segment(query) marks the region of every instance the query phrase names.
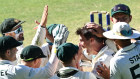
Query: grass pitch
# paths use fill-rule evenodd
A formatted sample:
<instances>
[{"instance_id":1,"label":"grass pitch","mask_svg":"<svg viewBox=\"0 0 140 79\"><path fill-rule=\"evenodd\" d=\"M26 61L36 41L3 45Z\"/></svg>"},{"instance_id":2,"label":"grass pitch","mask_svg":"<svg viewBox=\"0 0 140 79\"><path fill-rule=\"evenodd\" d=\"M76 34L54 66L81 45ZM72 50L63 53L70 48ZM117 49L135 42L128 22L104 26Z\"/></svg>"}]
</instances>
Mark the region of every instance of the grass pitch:
<instances>
[{"instance_id":1,"label":"grass pitch","mask_svg":"<svg viewBox=\"0 0 140 79\"><path fill-rule=\"evenodd\" d=\"M94 10L102 11L106 11L110 12L111 8L115 5L119 3L123 3L128 5L130 7L132 14L133 18L131 23L129 24L133 27L139 30L140 29L139 24L140 16L139 18L140 10L140 5L139 7L140 0L1 0L0 3L0 8L1 6L0 13L0 23L6 18L15 18L26 21L27 22L23 24L24 28L24 34L25 38L24 45L26 46L30 44L33 37L34 37L36 30L32 29L37 25L34 22L34 20L36 20L40 21L45 4L49 6L49 12L47 25L53 24L56 23L61 24L65 24L68 28L70 32L70 34L68 38L68 42L71 42L75 44L78 44L79 40L78 36L75 33L76 29L83 26L83 24L90 21L90 19L89 15L90 11L96 11ZM105 24L105 20L103 20L104 26ZM95 19L95 20L99 21L96 19Z\"/></svg>"}]
</instances>

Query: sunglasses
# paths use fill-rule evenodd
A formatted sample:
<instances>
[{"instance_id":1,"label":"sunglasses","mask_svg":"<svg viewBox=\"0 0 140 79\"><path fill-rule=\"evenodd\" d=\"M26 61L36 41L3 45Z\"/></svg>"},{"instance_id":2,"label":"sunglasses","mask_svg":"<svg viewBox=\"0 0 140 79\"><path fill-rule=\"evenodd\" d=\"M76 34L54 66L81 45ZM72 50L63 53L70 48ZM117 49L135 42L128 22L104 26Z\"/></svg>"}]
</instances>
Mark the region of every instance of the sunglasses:
<instances>
[{"instance_id":1,"label":"sunglasses","mask_svg":"<svg viewBox=\"0 0 140 79\"><path fill-rule=\"evenodd\" d=\"M20 27L13 31L7 32L3 34L9 33L13 33L14 32L16 34L22 33L23 31L23 30L21 25Z\"/></svg>"},{"instance_id":2,"label":"sunglasses","mask_svg":"<svg viewBox=\"0 0 140 79\"><path fill-rule=\"evenodd\" d=\"M15 30L14 29L15 34L19 34L19 33L23 32L22 26L20 26L20 27Z\"/></svg>"},{"instance_id":3,"label":"sunglasses","mask_svg":"<svg viewBox=\"0 0 140 79\"><path fill-rule=\"evenodd\" d=\"M112 10L112 11L116 11L120 10L124 11L128 11L129 9L127 6L123 5L119 5L115 6Z\"/></svg>"}]
</instances>

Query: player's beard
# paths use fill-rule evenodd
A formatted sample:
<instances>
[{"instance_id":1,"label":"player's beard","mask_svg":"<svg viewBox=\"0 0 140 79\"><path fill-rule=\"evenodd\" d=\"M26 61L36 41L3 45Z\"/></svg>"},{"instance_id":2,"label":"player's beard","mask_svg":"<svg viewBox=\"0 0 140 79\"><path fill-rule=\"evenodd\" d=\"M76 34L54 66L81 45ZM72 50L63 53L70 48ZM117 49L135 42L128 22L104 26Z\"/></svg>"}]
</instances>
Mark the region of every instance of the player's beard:
<instances>
[{"instance_id":1,"label":"player's beard","mask_svg":"<svg viewBox=\"0 0 140 79\"><path fill-rule=\"evenodd\" d=\"M18 41L24 41L24 37L23 32L22 33L16 34L15 37Z\"/></svg>"}]
</instances>

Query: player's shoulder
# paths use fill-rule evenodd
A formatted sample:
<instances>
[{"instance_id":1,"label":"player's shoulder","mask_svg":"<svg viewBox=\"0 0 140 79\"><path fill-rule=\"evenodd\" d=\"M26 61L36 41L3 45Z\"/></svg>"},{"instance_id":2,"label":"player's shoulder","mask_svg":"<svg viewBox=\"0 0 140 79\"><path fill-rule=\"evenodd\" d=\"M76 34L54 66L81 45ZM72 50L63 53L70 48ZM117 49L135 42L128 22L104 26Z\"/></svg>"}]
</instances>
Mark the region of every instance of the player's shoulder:
<instances>
[{"instance_id":1,"label":"player's shoulder","mask_svg":"<svg viewBox=\"0 0 140 79\"><path fill-rule=\"evenodd\" d=\"M116 52L107 45L104 47L104 54L106 54L111 55L115 53Z\"/></svg>"},{"instance_id":2,"label":"player's shoulder","mask_svg":"<svg viewBox=\"0 0 140 79\"><path fill-rule=\"evenodd\" d=\"M95 79L96 78L94 74L91 72L87 72L79 71L74 75L77 76L78 76L83 79Z\"/></svg>"},{"instance_id":3,"label":"player's shoulder","mask_svg":"<svg viewBox=\"0 0 140 79\"><path fill-rule=\"evenodd\" d=\"M116 56L116 53L115 55L111 60L111 62L116 62L116 63L121 61L122 59L122 57L120 56Z\"/></svg>"},{"instance_id":4,"label":"player's shoulder","mask_svg":"<svg viewBox=\"0 0 140 79\"><path fill-rule=\"evenodd\" d=\"M25 73L33 68L23 65L16 65L15 67L15 71L19 73L20 71L20 73L24 73L25 71Z\"/></svg>"},{"instance_id":5,"label":"player's shoulder","mask_svg":"<svg viewBox=\"0 0 140 79\"><path fill-rule=\"evenodd\" d=\"M49 44L48 43L44 43L41 47L42 48L49 47Z\"/></svg>"},{"instance_id":6,"label":"player's shoulder","mask_svg":"<svg viewBox=\"0 0 140 79\"><path fill-rule=\"evenodd\" d=\"M56 73L55 75L49 78L50 79L60 79L57 75Z\"/></svg>"},{"instance_id":7,"label":"player's shoulder","mask_svg":"<svg viewBox=\"0 0 140 79\"><path fill-rule=\"evenodd\" d=\"M46 43L42 45L41 48L43 52L49 50L49 46L51 46L47 43Z\"/></svg>"},{"instance_id":8,"label":"player's shoulder","mask_svg":"<svg viewBox=\"0 0 140 79\"><path fill-rule=\"evenodd\" d=\"M137 40L134 44L138 46L140 46L140 40Z\"/></svg>"}]
</instances>

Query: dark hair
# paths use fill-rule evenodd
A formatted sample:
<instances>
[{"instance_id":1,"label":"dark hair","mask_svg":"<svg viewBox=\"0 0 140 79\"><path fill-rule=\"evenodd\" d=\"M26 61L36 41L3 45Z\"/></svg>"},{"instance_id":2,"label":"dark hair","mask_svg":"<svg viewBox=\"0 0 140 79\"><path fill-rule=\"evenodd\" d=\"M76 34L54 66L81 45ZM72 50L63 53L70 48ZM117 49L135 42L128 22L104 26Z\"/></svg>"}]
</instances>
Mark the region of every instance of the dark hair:
<instances>
[{"instance_id":1,"label":"dark hair","mask_svg":"<svg viewBox=\"0 0 140 79\"><path fill-rule=\"evenodd\" d=\"M0 57L1 59L5 59L6 58L5 54L7 50L3 50L5 51L0 51Z\"/></svg>"},{"instance_id":2,"label":"dark hair","mask_svg":"<svg viewBox=\"0 0 140 79\"><path fill-rule=\"evenodd\" d=\"M90 38L94 38L97 42L102 42L106 39L98 37L91 32L94 30L96 33L96 30L95 29L89 29L84 26L85 27L79 28L77 29L76 34L79 35L84 36L88 41Z\"/></svg>"},{"instance_id":3,"label":"dark hair","mask_svg":"<svg viewBox=\"0 0 140 79\"><path fill-rule=\"evenodd\" d=\"M78 54L78 52L76 53L71 57L67 60L66 61L62 61L63 64L66 65L72 63L73 58Z\"/></svg>"},{"instance_id":4,"label":"dark hair","mask_svg":"<svg viewBox=\"0 0 140 79\"><path fill-rule=\"evenodd\" d=\"M6 55L5 55L7 50L11 50L10 51L14 48L12 48L5 50L1 50L0 53L0 58L6 60L7 60Z\"/></svg>"}]
</instances>

